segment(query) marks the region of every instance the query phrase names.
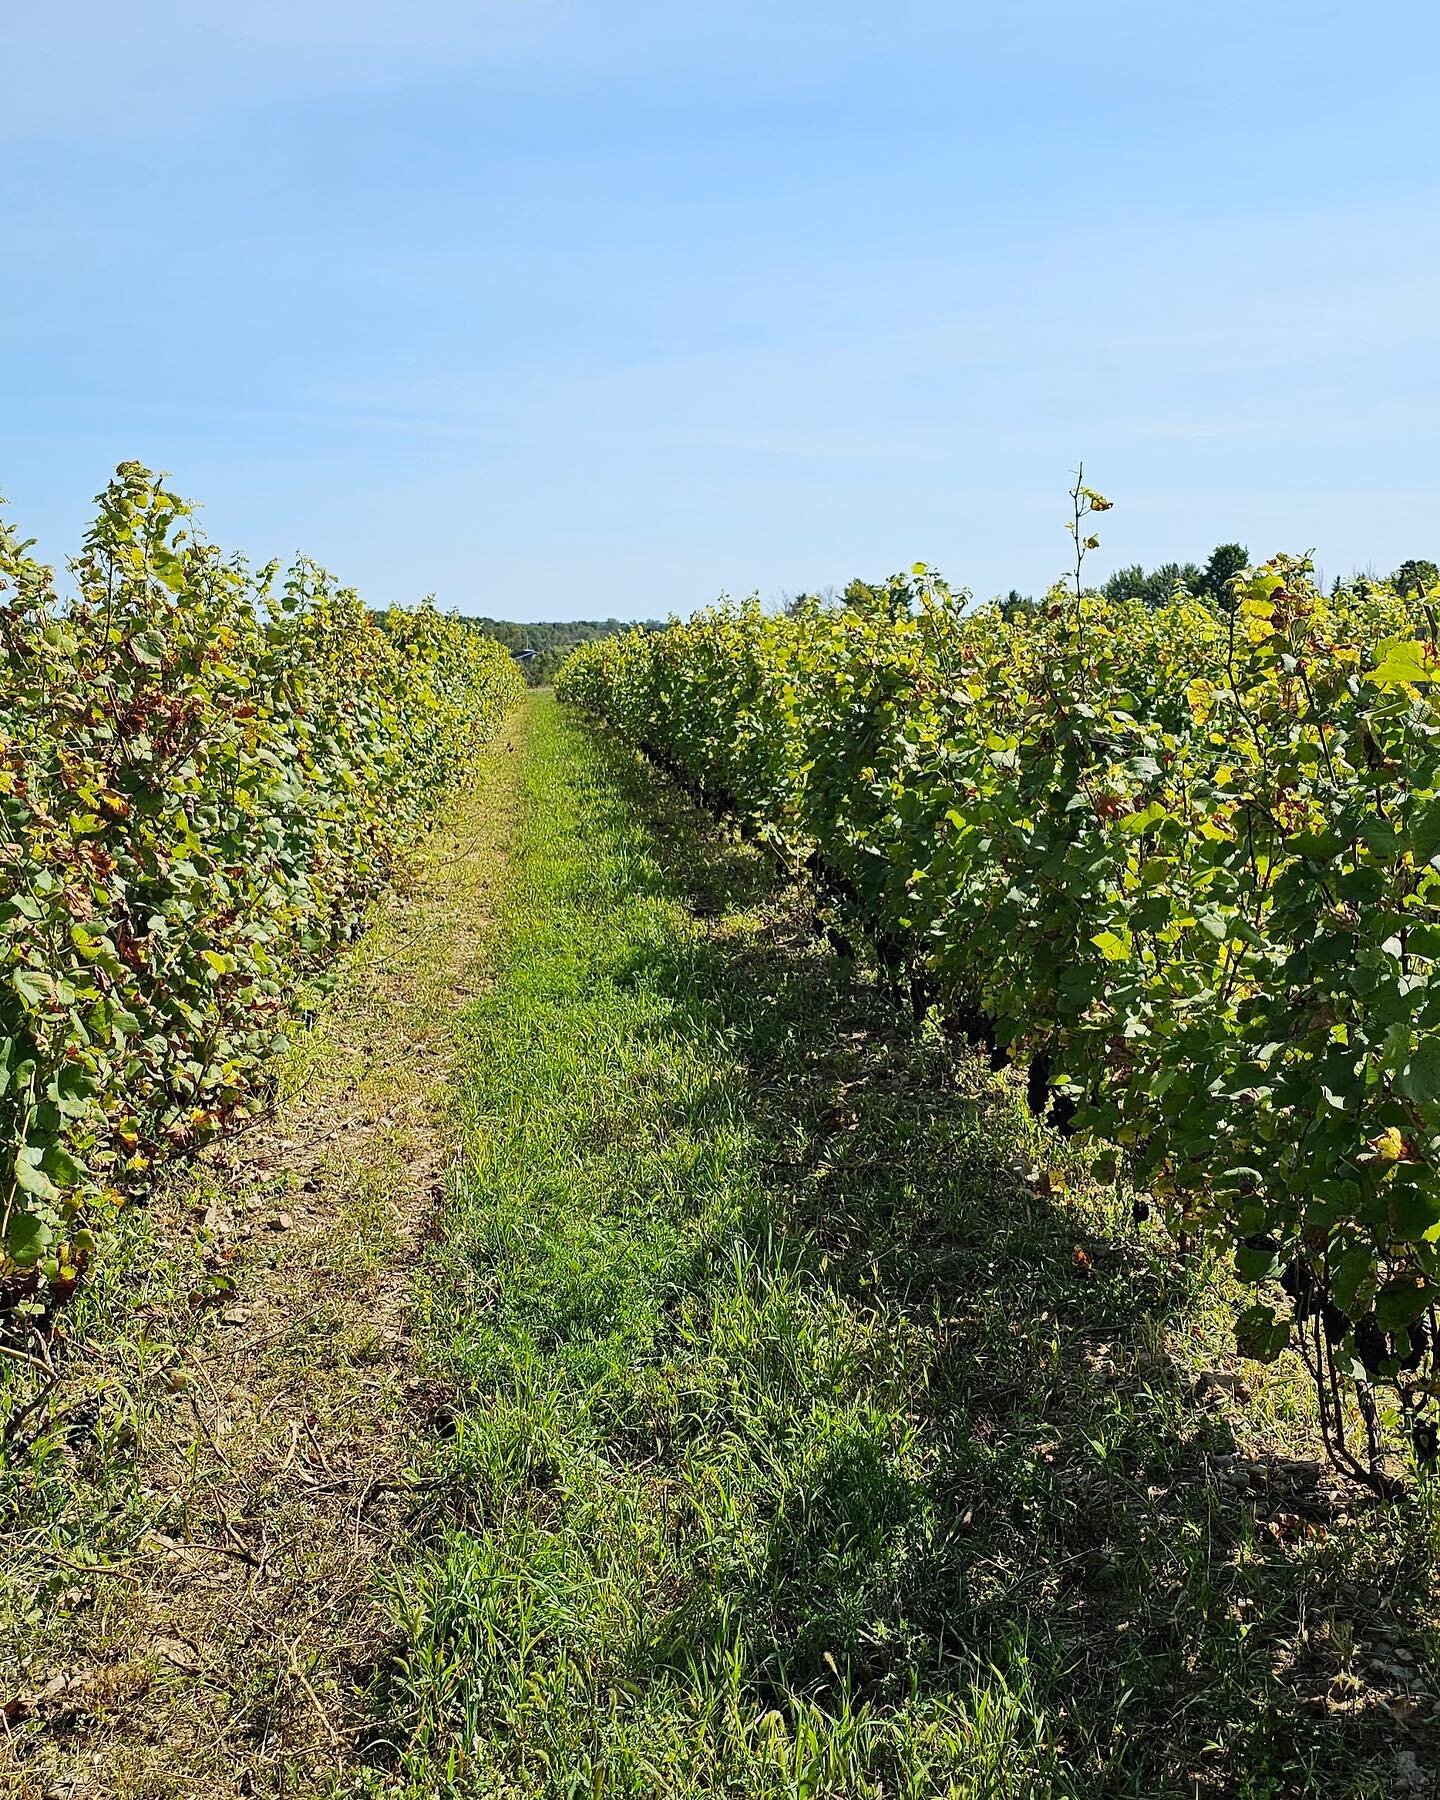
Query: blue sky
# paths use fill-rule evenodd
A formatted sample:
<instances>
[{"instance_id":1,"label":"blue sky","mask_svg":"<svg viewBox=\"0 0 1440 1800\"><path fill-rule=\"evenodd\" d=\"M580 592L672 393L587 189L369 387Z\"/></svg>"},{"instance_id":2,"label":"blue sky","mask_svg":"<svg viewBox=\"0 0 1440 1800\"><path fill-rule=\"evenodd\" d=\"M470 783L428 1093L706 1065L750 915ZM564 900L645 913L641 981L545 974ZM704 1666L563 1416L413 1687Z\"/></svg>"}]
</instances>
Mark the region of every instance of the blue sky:
<instances>
[{"instance_id":1,"label":"blue sky","mask_svg":"<svg viewBox=\"0 0 1440 1800\"><path fill-rule=\"evenodd\" d=\"M1329 574L1440 552L1440 161L1432 123L1440 18L1434 4L1004 3L574 0L131 0L14 0L6 7L0 186L9 243L0 306L0 492L52 560L72 551L108 468L127 455L170 469L219 542L259 557L305 549L377 602L434 594L463 611L527 618L684 613L722 590L777 595L928 560L979 594L1044 587L1065 566L1064 493L1078 458L1114 502L1095 567L1203 556L1218 539L1240 538L1255 555L1312 547Z\"/></svg>"}]
</instances>

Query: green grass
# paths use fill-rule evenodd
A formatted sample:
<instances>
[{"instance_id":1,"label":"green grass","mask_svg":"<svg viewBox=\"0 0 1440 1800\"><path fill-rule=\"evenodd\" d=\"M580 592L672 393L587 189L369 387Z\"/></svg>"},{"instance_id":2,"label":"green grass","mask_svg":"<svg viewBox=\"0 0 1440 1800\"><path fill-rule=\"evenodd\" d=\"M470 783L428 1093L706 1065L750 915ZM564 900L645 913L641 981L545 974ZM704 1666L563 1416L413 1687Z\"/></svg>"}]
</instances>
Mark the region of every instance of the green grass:
<instances>
[{"instance_id":1,"label":"green grass","mask_svg":"<svg viewBox=\"0 0 1440 1800\"><path fill-rule=\"evenodd\" d=\"M369 1783L410 1795L998 1796L1395 1795L1410 1766L1435 1770L1437 1662L1433 1498L1402 1513L1338 1493L1283 1457L1310 1447L1304 1384L1282 1366L1246 1401L1195 1402L1196 1376L1222 1371L1227 1294L1149 1233L1137 1242L1124 1198L1024 1178L1033 1158L1063 1173L1066 1157L1031 1124L1015 1086L954 1055L929 1028L902 1029L877 982L822 954L757 853L727 841L618 750L539 702L499 982L471 1011L460 1110L466 1153L420 1281L421 1334L456 1399L450 1433L423 1470L415 1549L391 1593L397 1647L374 1694L380 1726Z\"/></svg>"}]
</instances>

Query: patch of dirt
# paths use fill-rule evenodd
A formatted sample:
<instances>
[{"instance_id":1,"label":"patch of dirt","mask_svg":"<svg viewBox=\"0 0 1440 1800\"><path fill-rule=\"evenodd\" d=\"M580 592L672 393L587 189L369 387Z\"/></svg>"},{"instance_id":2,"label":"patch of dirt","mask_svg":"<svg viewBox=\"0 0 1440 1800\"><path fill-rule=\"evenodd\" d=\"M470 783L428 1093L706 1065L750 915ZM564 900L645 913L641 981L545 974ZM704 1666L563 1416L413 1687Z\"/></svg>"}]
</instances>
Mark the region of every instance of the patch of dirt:
<instances>
[{"instance_id":1,"label":"patch of dirt","mask_svg":"<svg viewBox=\"0 0 1440 1800\"><path fill-rule=\"evenodd\" d=\"M67 1459L85 1529L55 1576L56 1544L76 1540L52 1518L35 1556L40 1614L23 1668L0 1675L0 1791L68 1800L132 1800L156 1795L256 1795L310 1790L353 1763L375 1726L364 1710L363 1681L384 1654L385 1619L377 1600L392 1544L414 1506L405 1479L416 1442L445 1398L417 1364L410 1338L411 1281L456 1151L449 1119L459 1013L487 982L495 894L506 877L506 847L518 806L524 713L487 753L478 781L426 845L343 966L329 1007L286 1066L283 1099L271 1120L215 1151L184 1185L155 1203L154 1241L187 1245L174 1293L146 1294L121 1324L102 1320L90 1342L69 1343L54 1454ZM124 1512L124 1528L100 1528L107 1504Z\"/></svg>"}]
</instances>

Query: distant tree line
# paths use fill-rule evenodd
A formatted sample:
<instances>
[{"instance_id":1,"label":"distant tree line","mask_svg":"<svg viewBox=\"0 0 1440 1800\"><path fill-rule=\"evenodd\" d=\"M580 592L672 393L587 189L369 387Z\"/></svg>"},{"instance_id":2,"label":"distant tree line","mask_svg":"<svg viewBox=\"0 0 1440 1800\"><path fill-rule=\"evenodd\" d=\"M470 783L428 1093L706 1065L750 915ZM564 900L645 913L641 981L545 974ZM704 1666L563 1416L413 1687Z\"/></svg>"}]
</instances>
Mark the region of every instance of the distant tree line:
<instances>
[{"instance_id":1,"label":"distant tree line","mask_svg":"<svg viewBox=\"0 0 1440 1800\"><path fill-rule=\"evenodd\" d=\"M1412 558L1405 561L1390 576L1390 581L1400 593L1419 596L1427 593L1440 583L1440 569L1433 560Z\"/></svg>"},{"instance_id":2,"label":"distant tree line","mask_svg":"<svg viewBox=\"0 0 1440 1800\"><path fill-rule=\"evenodd\" d=\"M1169 562L1148 571L1139 563L1119 570L1102 582L1096 592L1113 601L1138 598L1151 607L1165 604L1179 591L1226 608L1232 578L1250 565L1247 547L1233 542L1216 546L1205 564ZM1440 569L1433 560L1412 558L1404 561L1385 579L1400 592L1420 596L1440 584ZM999 603L1007 615L1034 604L1033 598L1013 589ZM1363 582L1367 577L1337 578L1333 584L1335 591Z\"/></svg>"},{"instance_id":3,"label":"distant tree line","mask_svg":"<svg viewBox=\"0 0 1440 1800\"><path fill-rule=\"evenodd\" d=\"M530 622L519 622L480 617L467 621L484 635L495 639L523 661L525 679L532 687L549 684L569 653L579 644L621 633L631 629L634 622L616 619ZM659 623L651 621L650 628L660 629Z\"/></svg>"},{"instance_id":4,"label":"distant tree line","mask_svg":"<svg viewBox=\"0 0 1440 1800\"><path fill-rule=\"evenodd\" d=\"M1139 598L1152 607L1167 603L1179 588L1195 597L1223 604L1229 593L1229 585L1234 576L1248 566L1249 556L1245 546L1229 542L1216 547L1203 567L1192 562L1163 564L1148 573L1139 563L1117 571L1102 584L1099 591L1106 599L1117 600Z\"/></svg>"},{"instance_id":5,"label":"distant tree line","mask_svg":"<svg viewBox=\"0 0 1440 1800\"><path fill-rule=\"evenodd\" d=\"M1227 605L1231 579L1249 565L1248 548L1235 542L1215 546L1205 564L1168 562L1148 571L1139 563L1117 571L1096 590L1111 601L1139 598L1151 607L1168 603L1179 589L1222 608ZM495 639L521 659L525 677L530 686L548 685L576 645L629 631L634 623L620 619L522 622L477 617L466 621L483 634ZM887 590L856 580L840 594L832 587L812 595L782 595L783 610L793 613L816 603L846 603L874 608ZM1408 558L1387 578L1399 591L1420 594L1440 584L1440 569L1432 560ZM1012 589L999 603L1007 616L1035 604L1034 598ZM660 621L645 621L644 629L663 629ZM1352 583L1336 580L1336 589Z\"/></svg>"}]
</instances>

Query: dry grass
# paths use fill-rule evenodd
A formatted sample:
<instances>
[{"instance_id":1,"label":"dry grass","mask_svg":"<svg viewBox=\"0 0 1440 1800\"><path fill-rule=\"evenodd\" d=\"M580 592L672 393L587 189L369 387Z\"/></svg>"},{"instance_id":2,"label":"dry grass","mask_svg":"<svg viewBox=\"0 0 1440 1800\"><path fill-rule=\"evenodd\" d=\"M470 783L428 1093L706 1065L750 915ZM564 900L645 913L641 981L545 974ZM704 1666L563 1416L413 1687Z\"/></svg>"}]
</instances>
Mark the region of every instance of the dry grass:
<instances>
[{"instance_id":1,"label":"dry grass","mask_svg":"<svg viewBox=\"0 0 1440 1800\"><path fill-rule=\"evenodd\" d=\"M285 1066L276 1115L217 1154L119 1234L55 1347L64 1378L23 1424L0 1490L4 1574L0 1582L0 1792L91 1800L176 1794L257 1795L314 1787L350 1761L363 1720L357 1695L383 1646L375 1575L405 1514L405 1473L418 1435L431 1432L440 1398L417 1368L410 1341L411 1271L444 1188L455 1141L448 1108L462 1006L487 981L496 894L514 821L522 716L488 753L478 781L427 844L342 969L332 999Z\"/></svg>"}]
</instances>

